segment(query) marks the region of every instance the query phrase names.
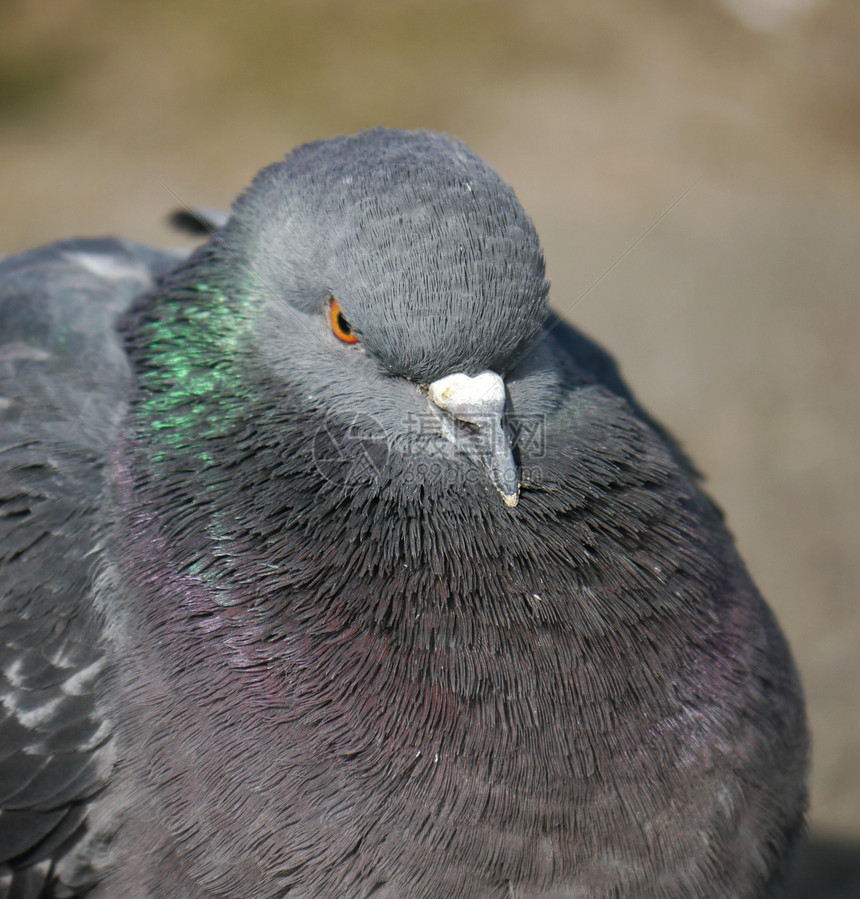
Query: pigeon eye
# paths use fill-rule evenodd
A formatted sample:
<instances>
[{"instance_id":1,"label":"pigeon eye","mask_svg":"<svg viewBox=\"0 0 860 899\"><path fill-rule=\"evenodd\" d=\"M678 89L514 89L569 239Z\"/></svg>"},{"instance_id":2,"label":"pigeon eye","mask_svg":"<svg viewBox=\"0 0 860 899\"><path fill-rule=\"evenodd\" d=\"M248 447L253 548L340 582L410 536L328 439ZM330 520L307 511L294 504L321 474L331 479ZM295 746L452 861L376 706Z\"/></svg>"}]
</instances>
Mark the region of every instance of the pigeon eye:
<instances>
[{"instance_id":1,"label":"pigeon eye","mask_svg":"<svg viewBox=\"0 0 860 899\"><path fill-rule=\"evenodd\" d=\"M335 335L342 341L346 343L358 343L358 338L350 325L343 315L340 305L336 299L332 296L330 305L329 316L331 327Z\"/></svg>"}]
</instances>

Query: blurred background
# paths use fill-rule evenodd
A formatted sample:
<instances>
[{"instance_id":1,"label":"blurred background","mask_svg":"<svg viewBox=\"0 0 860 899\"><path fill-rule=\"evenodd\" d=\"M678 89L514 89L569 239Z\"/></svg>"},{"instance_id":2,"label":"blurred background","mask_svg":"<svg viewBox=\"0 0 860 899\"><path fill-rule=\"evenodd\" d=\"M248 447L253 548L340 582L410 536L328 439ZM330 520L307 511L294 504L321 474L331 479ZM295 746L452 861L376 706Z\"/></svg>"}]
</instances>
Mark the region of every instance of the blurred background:
<instances>
[{"instance_id":1,"label":"blurred background","mask_svg":"<svg viewBox=\"0 0 860 899\"><path fill-rule=\"evenodd\" d=\"M443 130L462 138L512 182L543 237L555 308L613 352L643 403L676 434L708 477L708 488L724 509L749 567L787 632L804 678L814 741L810 839L791 897L860 897L860 286L860 3L856 0L463 0L297 0L242 3L195 0L0 0L0 254L71 235L117 234L162 246L182 245L164 218L180 202L225 207L259 169L299 143L375 125Z\"/></svg>"}]
</instances>

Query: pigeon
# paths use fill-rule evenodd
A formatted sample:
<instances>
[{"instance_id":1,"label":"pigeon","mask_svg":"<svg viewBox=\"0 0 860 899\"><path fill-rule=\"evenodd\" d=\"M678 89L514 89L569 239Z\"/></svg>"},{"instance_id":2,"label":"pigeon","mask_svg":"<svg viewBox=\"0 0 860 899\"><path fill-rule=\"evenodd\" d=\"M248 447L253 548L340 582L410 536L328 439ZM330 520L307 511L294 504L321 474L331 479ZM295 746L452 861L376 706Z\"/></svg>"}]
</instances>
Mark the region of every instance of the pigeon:
<instances>
[{"instance_id":1,"label":"pigeon","mask_svg":"<svg viewBox=\"0 0 860 899\"><path fill-rule=\"evenodd\" d=\"M0 276L0 894L11 897L287 897L291 899L574 899L779 896L804 825L808 746L802 691L787 643L742 563L720 512L680 447L640 406L607 353L550 310L543 252L533 224L506 181L462 143L441 134L375 129L302 146L260 173L206 240L188 255L153 250L119 239L70 239L3 260Z\"/></svg>"}]
</instances>

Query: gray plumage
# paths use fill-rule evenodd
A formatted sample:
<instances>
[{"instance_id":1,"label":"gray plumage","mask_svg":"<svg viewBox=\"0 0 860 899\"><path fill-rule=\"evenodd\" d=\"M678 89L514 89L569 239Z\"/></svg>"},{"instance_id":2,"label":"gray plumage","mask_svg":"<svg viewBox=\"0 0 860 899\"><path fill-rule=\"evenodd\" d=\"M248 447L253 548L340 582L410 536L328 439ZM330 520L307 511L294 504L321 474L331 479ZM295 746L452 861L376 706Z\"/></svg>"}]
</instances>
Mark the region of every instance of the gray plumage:
<instances>
[{"instance_id":1,"label":"gray plumage","mask_svg":"<svg viewBox=\"0 0 860 899\"><path fill-rule=\"evenodd\" d=\"M510 187L462 144L440 135L376 130L300 148L261 174L205 245L184 259L115 240L66 241L0 262L0 896L241 897L439 899L506 897L776 897L804 819L807 742L800 686L785 642L684 454L637 404L606 353L550 313L539 239Z\"/></svg>"}]
</instances>

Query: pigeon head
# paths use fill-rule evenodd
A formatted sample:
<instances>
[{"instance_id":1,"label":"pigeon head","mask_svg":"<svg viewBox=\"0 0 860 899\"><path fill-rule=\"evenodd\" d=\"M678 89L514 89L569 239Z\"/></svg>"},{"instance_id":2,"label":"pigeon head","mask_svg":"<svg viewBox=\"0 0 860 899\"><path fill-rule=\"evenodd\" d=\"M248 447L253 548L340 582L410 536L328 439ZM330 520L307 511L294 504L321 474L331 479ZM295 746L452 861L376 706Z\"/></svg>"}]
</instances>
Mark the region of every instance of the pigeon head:
<instances>
[{"instance_id":1,"label":"pigeon head","mask_svg":"<svg viewBox=\"0 0 860 899\"><path fill-rule=\"evenodd\" d=\"M459 142L437 134L376 130L298 148L283 162L263 170L237 205L225 241L245 264L235 270L241 288L266 292L274 303L284 303L310 314L319 313L330 297L336 297L344 317L368 354L387 372L424 384L458 371L471 375L490 369L504 374L536 337L548 311L543 257L534 227L510 187L490 167Z\"/></svg>"},{"instance_id":2,"label":"pigeon head","mask_svg":"<svg viewBox=\"0 0 860 899\"><path fill-rule=\"evenodd\" d=\"M159 381L151 390L169 403L186 389L181 382L194 369L197 383L179 418L187 422L187 408L211 389L222 401L213 419L224 418L231 390L241 390L254 370L276 404L284 400L343 429L358 430L416 458L416 442L437 444L430 456L451 456L479 464L509 507L518 503L519 479L506 422L511 415L510 386L548 316L544 259L534 227L509 185L463 144L439 134L378 129L298 148L282 162L264 169L237 202L228 224L159 290L170 309L158 312L140 342L144 369ZM165 383L164 374L183 377Z\"/></svg>"}]
</instances>

